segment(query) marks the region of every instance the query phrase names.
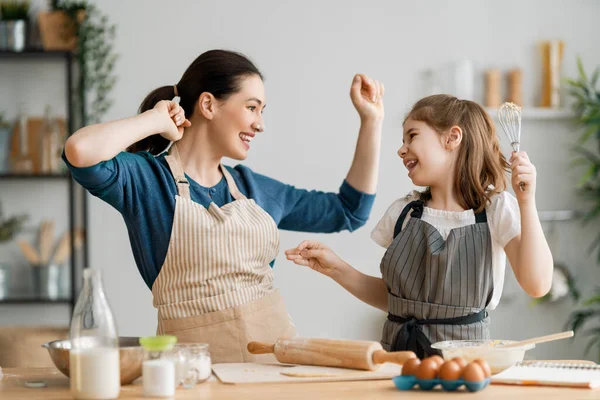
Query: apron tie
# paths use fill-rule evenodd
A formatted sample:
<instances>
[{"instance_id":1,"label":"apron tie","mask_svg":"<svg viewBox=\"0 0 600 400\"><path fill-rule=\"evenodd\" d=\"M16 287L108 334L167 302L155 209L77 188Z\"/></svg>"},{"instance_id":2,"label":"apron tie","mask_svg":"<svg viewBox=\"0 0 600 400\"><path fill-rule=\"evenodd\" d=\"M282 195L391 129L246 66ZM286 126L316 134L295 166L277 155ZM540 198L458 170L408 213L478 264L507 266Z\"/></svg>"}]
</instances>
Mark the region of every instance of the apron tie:
<instances>
[{"instance_id":1,"label":"apron tie","mask_svg":"<svg viewBox=\"0 0 600 400\"><path fill-rule=\"evenodd\" d=\"M487 311L484 309L476 313L459 317L439 319L426 319L418 320L414 317L406 318L398 316L388 313L388 320L403 325L392 342L391 347L391 351L404 351L409 350L415 352L418 358L422 359L434 355L441 355L440 351L431 347L431 342L423 332L421 325L466 325L482 321L488 316Z\"/></svg>"},{"instance_id":2,"label":"apron tie","mask_svg":"<svg viewBox=\"0 0 600 400\"><path fill-rule=\"evenodd\" d=\"M402 230L402 226L405 218L412 209L411 216L412 217L419 219L421 218L423 213L424 207L424 202L421 200L415 200L409 203L402 211L398 219L395 224L393 237L395 238L400 232Z\"/></svg>"}]
</instances>

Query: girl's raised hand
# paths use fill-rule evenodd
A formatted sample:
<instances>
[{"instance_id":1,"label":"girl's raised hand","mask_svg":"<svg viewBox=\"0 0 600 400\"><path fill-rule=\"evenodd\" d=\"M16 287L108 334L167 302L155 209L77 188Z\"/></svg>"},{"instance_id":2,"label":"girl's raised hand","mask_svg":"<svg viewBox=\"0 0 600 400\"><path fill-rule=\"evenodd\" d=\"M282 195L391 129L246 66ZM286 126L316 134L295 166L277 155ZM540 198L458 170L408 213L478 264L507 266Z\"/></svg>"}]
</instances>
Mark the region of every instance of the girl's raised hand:
<instances>
[{"instance_id":1,"label":"girl's raised hand","mask_svg":"<svg viewBox=\"0 0 600 400\"><path fill-rule=\"evenodd\" d=\"M383 120L384 116L383 96L384 94L384 85L381 83L372 79L365 75L361 74L354 75L354 78L351 87L350 94L352 102L362 120L368 119L379 120Z\"/></svg>"}]
</instances>

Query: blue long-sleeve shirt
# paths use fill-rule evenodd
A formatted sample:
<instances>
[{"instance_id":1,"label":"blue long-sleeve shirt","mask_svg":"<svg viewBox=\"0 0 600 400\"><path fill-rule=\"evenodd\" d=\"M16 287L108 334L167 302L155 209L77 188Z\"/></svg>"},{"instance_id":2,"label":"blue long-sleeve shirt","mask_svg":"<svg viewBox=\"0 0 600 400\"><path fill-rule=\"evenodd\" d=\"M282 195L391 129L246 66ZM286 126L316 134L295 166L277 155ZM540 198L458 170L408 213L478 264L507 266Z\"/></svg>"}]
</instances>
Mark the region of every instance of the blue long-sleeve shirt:
<instances>
[{"instance_id":1,"label":"blue long-sleeve shirt","mask_svg":"<svg viewBox=\"0 0 600 400\"><path fill-rule=\"evenodd\" d=\"M112 159L87 168L76 168L69 163L63 152L63 157L75 180L91 193L109 204L122 214L127 228L134 257L139 271L147 285L151 288L165 260L172 228L177 190L176 184L163 154L158 156L145 152L135 154L123 152ZM327 233L345 230L352 231L364 225L370 214L375 196L357 191L344 180L337 194L299 189L255 172L241 164L233 168L226 167L233 177L240 191L247 197L252 199L272 217L280 229L298 231ZM220 207L234 200L230 193L225 178L211 188L202 186L186 175L190 185L191 199L207 208L212 201Z\"/></svg>"}]
</instances>

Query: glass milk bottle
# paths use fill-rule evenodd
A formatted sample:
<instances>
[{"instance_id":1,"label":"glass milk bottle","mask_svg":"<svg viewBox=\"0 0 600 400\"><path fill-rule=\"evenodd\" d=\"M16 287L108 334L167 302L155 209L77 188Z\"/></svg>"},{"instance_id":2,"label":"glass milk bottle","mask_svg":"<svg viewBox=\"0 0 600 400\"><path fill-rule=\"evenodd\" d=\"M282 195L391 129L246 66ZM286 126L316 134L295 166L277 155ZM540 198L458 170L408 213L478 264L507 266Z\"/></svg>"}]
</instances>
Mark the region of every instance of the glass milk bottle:
<instances>
[{"instance_id":1,"label":"glass milk bottle","mask_svg":"<svg viewBox=\"0 0 600 400\"><path fill-rule=\"evenodd\" d=\"M120 363L118 338L115 320L104 293L100 270L88 268L83 270L84 283L76 304L70 327L71 348L70 353L70 379L71 393L75 399L117 399L120 391Z\"/></svg>"}]
</instances>

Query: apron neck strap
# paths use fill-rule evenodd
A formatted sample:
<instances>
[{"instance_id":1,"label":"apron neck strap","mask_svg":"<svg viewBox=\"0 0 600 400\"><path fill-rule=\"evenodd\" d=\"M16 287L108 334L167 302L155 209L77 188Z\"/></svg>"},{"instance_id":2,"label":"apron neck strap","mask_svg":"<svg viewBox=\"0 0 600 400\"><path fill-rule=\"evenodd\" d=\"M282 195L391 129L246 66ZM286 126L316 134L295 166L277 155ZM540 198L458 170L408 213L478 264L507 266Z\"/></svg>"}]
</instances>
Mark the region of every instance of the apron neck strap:
<instances>
[{"instance_id":1,"label":"apron neck strap","mask_svg":"<svg viewBox=\"0 0 600 400\"><path fill-rule=\"evenodd\" d=\"M185 176L182 166L180 156L177 147L174 142L169 150L169 154L165 158L169 166L176 183L179 195L187 199L191 199L189 187L189 183Z\"/></svg>"},{"instance_id":2,"label":"apron neck strap","mask_svg":"<svg viewBox=\"0 0 600 400\"><path fill-rule=\"evenodd\" d=\"M221 164L220 163L220 167L223 174L227 182L229 190L232 196L235 200L242 200L246 199L246 196L241 193L238 188L232 176L228 170Z\"/></svg>"},{"instance_id":3,"label":"apron neck strap","mask_svg":"<svg viewBox=\"0 0 600 400\"><path fill-rule=\"evenodd\" d=\"M402 211L395 225L394 230L393 236L394 238L399 234L402 229L403 222L410 211L413 210L410 216L419 219L422 217L424 206L424 202L421 200L414 200L407 204Z\"/></svg>"},{"instance_id":4,"label":"apron neck strap","mask_svg":"<svg viewBox=\"0 0 600 400\"><path fill-rule=\"evenodd\" d=\"M191 199L189 187L189 182L185 176L176 143L173 143L169 151L169 154L165 158L169 166L176 183L178 190L178 194L184 198ZM232 176L226 168L222 164L218 164L224 176L228 185L229 190L232 196L236 200L247 199L239 190Z\"/></svg>"}]
</instances>

